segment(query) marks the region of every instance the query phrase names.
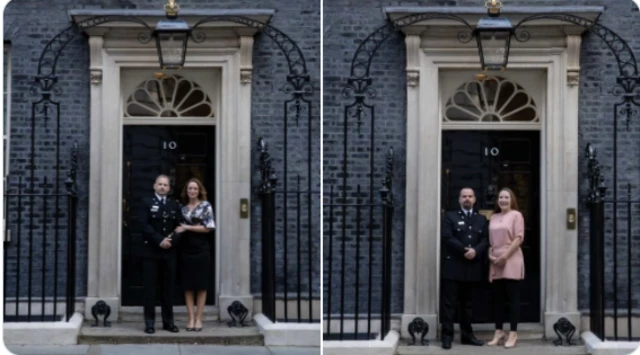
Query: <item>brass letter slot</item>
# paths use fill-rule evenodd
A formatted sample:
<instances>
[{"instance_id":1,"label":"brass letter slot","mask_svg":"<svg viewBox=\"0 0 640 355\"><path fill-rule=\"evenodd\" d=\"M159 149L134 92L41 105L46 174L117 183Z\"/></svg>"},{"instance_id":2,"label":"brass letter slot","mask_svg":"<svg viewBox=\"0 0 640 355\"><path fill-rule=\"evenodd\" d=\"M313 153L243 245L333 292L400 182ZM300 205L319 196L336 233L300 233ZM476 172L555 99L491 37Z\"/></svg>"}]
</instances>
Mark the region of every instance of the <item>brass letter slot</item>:
<instances>
[{"instance_id":1,"label":"brass letter slot","mask_svg":"<svg viewBox=\"0 0 640 355\"><path fill-rule=\"evenodd\" d=\"M249 214L249 203L247 198L244 198L240 199L240 218L244 219L248 218Z\"/></svg>"},{"instance_id":2,"label":"brass letter slot","mask_svg":"<svg viewBox=\"0 0 640 355\"><path fill-rule=\"evenodd\" d=\"M576 209L574 208L568 208L567 211L567 229L570 230L575 230L576 228Z\"/></svg>"}]
</instances>

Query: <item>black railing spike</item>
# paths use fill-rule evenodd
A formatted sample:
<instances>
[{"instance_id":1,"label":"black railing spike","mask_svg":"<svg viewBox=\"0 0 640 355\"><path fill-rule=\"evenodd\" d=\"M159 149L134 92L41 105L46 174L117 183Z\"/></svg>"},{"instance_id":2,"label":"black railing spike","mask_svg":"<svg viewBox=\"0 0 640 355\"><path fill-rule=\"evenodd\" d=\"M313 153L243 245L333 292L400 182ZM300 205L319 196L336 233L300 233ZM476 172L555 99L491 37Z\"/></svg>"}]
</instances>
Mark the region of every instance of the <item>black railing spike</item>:
<instances>
[{"instance_id":1,"label":"black railing spike","mask_svg":"<svg viewBox=\"0 0 640 355\"><path fill-rule=\"evenodd\" d=\"M265 140L261 136L258 141L259 158L260 166L260 173L261 177L260 184L258 188L258 194L270 193L274 191L277 180L277 177L274 169L272 166L272 159L270 155L268 150L268 146Z\"/></svg>"},{"instance_id":2,"label":"black railing spike","mask_svg":"<svg viewBox=\"0 0 640 355\"><path fill-rule=\"evenodd\" d=\"M70 168L67 174L67 179L65 180L65 184L68 194L75 196L77 195L77 186L76 182L78 163L78 143L74 142L72 149L71 160Z\"/></svg>"},{"instance_id":3,"label":"black railing spike","mask_svg":"<svg viewBox=\"0 0 640 355\"><path fill-rule=\"evenodd\" d=\"M597 150L589 143L586 148L587 157L588 161L588 174L589 188L587 198L587 202L592 203L596 203L603 199L605 195L606 189L604 182L604 178L601 173L601 168L599 163L597 159Z\"/></svg>"}]
</instances>

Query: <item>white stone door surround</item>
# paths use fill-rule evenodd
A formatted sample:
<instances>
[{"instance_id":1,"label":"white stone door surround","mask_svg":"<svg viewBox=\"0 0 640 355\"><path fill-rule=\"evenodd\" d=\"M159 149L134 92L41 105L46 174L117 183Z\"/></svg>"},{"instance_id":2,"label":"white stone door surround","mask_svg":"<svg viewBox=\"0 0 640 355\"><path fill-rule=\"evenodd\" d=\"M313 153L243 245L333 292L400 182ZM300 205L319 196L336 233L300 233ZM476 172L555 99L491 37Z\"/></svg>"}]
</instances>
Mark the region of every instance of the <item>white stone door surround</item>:
<instances>
[{"instance_id":1,"label":"white stone door surround","mask_svg":"<svg viewBox=\"0 0 640 355\"><path fill-rule=\"evenodd\" d=\"M230 319L226 309L235 300L241 301L249 310L248 320L252 316L253 302L250 287L250 218L240 219L240 198L251 199L251 83L253 36L258 30L239 24L226 22L214 23L202 27L208 39L198 45L190 41L184 68L212 69L220 72L220 111L216 113L217 157L216 197L217 224L216 239L217 303L222 321ZM110 22L85 31L89 34L91 82L89 211L88 260L88 279L85 312L99 300L103 300L112 307L111 318L118 319L120 304L121 207L122 189L121 185L123 110L120 78L123 69L132 68L158 69L158 58L154 42L142 45L136 37L144 28L128 22ZM165 14L161 11L133 10L75 10L70 12L75 22L95 16L124 14L141 18L153 27ZM181 11L180 16L191 25L204 17L223 14L245 16L267 23L274 12L270 10Z\"/></svg>"},{"instance_id":2,"label":"white stone door surround","mask_svg":"<svg viewBox=\"0 0 640 355\"><path fill-rule=\"evenodd\" d=\"M440 202L442 109L441 72L456 69L476 70L481 73L475 40L468 44L462 44L455 38L462 28L457 22L448 20L435 20L404 27L407 56L407 176L406 185L404 306L401 325L402 336L408 337L407 325L416 317L422 317L430 326L429 338L436 338L438 331L440 223ZM542 290L541 311L546 337L554 336L552 325L561 317L567 317L576 327L580 325L577 294L577 230L567 230L566 210L578 206L578 88L581 35L586 29L559 21L544 20L533 22L528 27L532 39L524 43L512 42L508 68L521 70L530 69L546 72L546 94L541 131L541 241L541 258ZM431 12L449 12L464 18L473 26L486 12L481 8L456 8L428 7L414 8L395 7L384 9L390 21L412 13ZM569 13L593 19L604 10L598 7L534 8L504 7L502 16L510 18L513 24L530 14L549 11Z\"/></svg>"}]
</instances>

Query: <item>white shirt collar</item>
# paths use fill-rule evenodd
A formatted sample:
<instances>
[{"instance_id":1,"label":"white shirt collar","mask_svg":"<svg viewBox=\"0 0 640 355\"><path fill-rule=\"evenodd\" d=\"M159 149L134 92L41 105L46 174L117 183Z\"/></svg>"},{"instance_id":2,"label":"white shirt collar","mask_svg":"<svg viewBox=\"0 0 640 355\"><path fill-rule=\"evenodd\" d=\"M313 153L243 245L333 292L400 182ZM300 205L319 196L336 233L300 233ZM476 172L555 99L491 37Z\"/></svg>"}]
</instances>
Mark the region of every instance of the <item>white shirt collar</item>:
<instances>
[{"instance_id":1,"label":"white shirt collar","mask_svg":"<svg viewBox=\"0 0 640 355\"><path fill-rule=\"evenodd\" d=\"M166 197L167 196L163 197L161 196L156 193L155 195L159 202L162 202Z\"/></svg>"}]
</instances>

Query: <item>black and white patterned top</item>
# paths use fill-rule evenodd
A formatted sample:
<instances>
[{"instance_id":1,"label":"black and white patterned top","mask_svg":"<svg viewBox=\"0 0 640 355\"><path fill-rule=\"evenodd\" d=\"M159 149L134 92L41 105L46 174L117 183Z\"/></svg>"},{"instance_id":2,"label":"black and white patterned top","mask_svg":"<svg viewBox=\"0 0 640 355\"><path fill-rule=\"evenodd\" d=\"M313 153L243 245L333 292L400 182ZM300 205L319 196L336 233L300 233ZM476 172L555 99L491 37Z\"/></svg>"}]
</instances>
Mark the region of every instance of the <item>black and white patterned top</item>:
<instances>
[{"instance_id":1,"label":"black and white patterned top","mask_svg":"<svg viewBox=\"0 0 640 355\"><path fill-rule=\"evenodd\" d=\"M202 225L209 229L215 229L215 224L214 217L211 204L207 201L201 201L199 205L195 207L191 212L188 206L184 206L182 209L182 214L184 218L186 223L190 225Z\"/></svg>"}]
</instances>

